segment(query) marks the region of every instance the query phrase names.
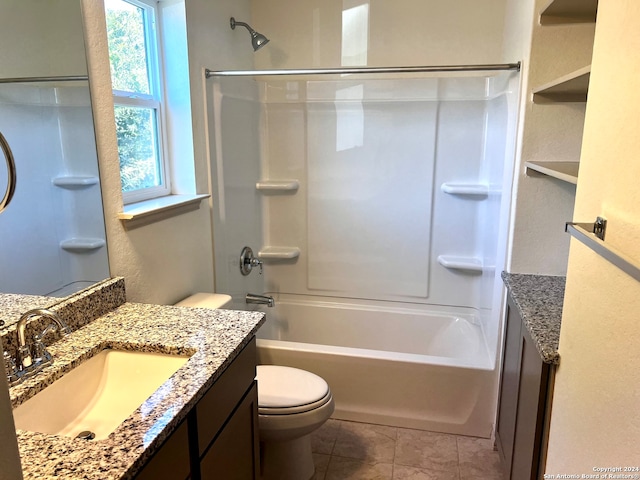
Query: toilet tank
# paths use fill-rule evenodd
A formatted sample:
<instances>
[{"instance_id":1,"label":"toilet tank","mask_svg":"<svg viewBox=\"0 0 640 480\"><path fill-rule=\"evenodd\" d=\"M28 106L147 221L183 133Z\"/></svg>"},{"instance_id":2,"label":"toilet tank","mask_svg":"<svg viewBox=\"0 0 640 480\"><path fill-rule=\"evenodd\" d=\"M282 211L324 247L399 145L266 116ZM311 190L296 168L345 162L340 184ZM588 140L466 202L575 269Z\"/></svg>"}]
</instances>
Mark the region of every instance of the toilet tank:
<instances>
[{"instance_id":1,"label":"toilet tank","mask_svg":"<svg viewBox=\"0 0 640 480\"><path fill-rule=\"evenodd\" d=\"M176 306L194 307L216 309L224 307L231 302L232 298L230 295L213 293L197 293L190 296L177 303Z\"/></svg>"}]
</instances>

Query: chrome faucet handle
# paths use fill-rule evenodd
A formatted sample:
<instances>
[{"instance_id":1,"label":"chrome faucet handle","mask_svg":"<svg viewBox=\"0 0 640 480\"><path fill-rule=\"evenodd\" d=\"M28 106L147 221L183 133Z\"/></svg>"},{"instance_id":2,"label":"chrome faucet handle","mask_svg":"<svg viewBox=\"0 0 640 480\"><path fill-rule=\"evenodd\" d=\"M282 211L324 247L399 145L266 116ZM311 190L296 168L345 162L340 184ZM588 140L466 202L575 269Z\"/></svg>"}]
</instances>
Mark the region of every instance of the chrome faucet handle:
<instances>
[{"instance_id":1,"label":"chrome faucet handle","mask_svg":"<svg viewBox=\"0 0 640 480\"><path fill-rule=\"evenodd\" d=\"M259 268L259 274L262 275L263 271L263 262L257 258L255 257L254 257L249 261L251 262L251 266L254 267L258 266Z\"/></svg>"},{"instance_id":2,"label":"chrome faucet handle","mask_svg":"<svg viewBox=\"0 0 640 480\"><path fill-rule=\"evenodd\" d=\"M254 267L260 267L260 274L264 273L263 272L263 262L253 254L252 248L246 246L241 250L240 261L240 270L243 276L249 275Z\"/></svg>"},{"instance_id":3,"label":"chrome faucet handle","mask_svg":"<svg viewBox=\"0 0 640 480\"><path fill-rule=\"evenodd\" d=\"M47 331L51 325L49 325L42 333L38 335L34 335L33 340L33 344L31 354L33 365L39 366L43 366L48 365L52 363L52 355L48 351L45 344L43 342L43 338Z\"/></svg>"},{"instance_id":4,"label":"chrome faucet handle","mask_svg":"<svg viewBox=\"0 0 640 480\"><path fill-rule=\"evenodd\" d=\"M19 370L17 366L15 361L7 351L3 351L3 358L4 362L7 381L11 387L12 386L22 382L22 378L19 374Z\"/></svg>"}]
</instances>

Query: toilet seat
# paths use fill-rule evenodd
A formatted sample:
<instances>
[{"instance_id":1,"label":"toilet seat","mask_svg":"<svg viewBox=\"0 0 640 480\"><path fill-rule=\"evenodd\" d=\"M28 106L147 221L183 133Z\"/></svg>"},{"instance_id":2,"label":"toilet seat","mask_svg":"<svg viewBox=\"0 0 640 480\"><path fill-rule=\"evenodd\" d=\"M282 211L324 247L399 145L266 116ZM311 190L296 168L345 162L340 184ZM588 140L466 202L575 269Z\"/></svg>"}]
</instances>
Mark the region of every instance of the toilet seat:
<instances>
[{"instance_id":1,"label":"toilet seat","mask_svg":"<svg viewBox=\"0 0 640 480\"><path fill-rule=\"evenodd\" d=\"M286 415L297 414L311 411L320 407L331 401L332 397L328 385L324 379L310 372L292 367L269 365L258 365L257 370L258 392L258 413L262 415Z\"/></svg>"}]
</instances>

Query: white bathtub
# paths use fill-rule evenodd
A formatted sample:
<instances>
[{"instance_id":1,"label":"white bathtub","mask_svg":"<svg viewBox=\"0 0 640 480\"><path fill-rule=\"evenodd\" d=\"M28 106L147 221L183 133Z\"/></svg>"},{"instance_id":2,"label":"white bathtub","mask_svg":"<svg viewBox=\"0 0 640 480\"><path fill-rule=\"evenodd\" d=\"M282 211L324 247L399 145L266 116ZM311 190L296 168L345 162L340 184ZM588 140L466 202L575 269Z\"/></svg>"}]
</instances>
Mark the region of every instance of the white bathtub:
<instances>
[{"instance_id":1,"label":"white bathtub","mask_svg":"<svg viewBox=\"0 0 640 480\"><path fill-rule=\"evenodd\" d=\"M268 319L258 333L258 358L260 363L286 365L306 369L323 377L329 384L336 402L334 418L484 437L491 436L495 407L495 371L477 318L471 309L432 307L430 311L422 307L400 307L396 303L381 302L376 305L358 301L330 302L291 297L276 299L276 307L264 309Z\"/></svg>"}]
</instances>

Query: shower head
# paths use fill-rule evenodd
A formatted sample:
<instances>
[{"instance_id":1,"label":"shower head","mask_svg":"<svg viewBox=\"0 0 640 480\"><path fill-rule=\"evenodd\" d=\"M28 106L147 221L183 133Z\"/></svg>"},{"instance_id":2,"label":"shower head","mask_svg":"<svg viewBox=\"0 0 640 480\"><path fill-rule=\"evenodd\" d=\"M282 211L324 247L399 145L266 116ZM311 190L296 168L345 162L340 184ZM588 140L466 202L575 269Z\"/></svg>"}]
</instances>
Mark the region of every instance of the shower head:
<instances>
[{"instance_id":1,"label":"shower head","mask_svg":"<svg viewBox=\"0 0 640 480\"><path fill-rule=\"evenodd\" d=\"M237 25L244 26L249 32L251 36L251 40L254 51L258 50L269 42L268 38L252 29L247 23L236 21L234 17L230 17L230 26L233 31Z\"/></svg>"}]
</instances>

